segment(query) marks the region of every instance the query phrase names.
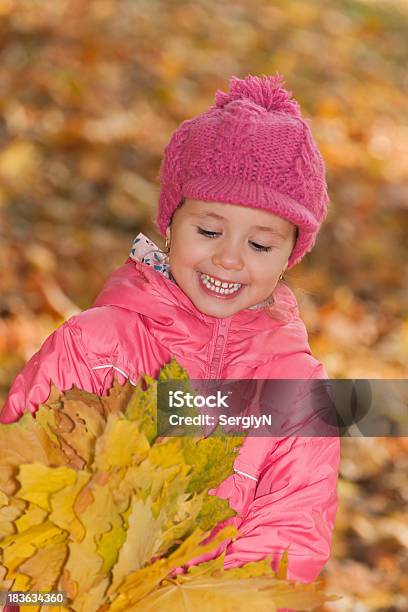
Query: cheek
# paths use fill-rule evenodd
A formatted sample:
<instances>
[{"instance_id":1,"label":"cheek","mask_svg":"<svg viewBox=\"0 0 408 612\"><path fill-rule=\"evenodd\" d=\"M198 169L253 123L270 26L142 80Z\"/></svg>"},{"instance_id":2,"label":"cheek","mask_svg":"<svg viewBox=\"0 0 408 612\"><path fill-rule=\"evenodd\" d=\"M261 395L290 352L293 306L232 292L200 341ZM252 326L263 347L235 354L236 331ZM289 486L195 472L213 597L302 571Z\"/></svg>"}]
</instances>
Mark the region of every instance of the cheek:
<instances>
[{"instance_id":1,"label":"cheek","mask_svg":"<svg viewBox=\"0 0 408 612\"><path fill-rule=\"evenodd\" d=\"M255 259L252 258L250 263L247 263L247 268L253 281L260 285L270 285L274 283L283 269L285 261L284 254L275 252L274 254L264 254L259 256Z\"/></svg>"},{"instance_id":2,"label":"cheek","mask_svg":"<svg viewBox=\"0 0 408 612\"><path fill-rule=\"evenodd\" d=\"M197 255L197 250L194 245L188 242L186 242L178 248L171 251L169 262L173 272L176 272L180 276L184 274L188 275L199 266L200 259Z\"/></svg>"},{"instance_id":3,"label":"cheek","mask_svg":"<svg viewBox=\"0 0 408 612\"><path fill-rule=\"evenodd\" d=\"M212 254L211 246L207 243L195 237L190 238L184 242L179 252L179 261L183 261L184 264L190 267L199 267L204 262L206 265Z\"/></svg>"},{"instance_id":4,"label":"cheek","mask_svg":"<svg viewBox=\"0 0 408 612\"><path fill-rule=\"evenodd\" d=\"M245 266L246 276L249 282L252 286L257 288L262 287L267 283L271 275L269 270L265 270L264 265L260 262L255 260L250 262L247 261Z\"/></svg>"},{"instance_id":5,"label":"cheek","mask_svg":"<svg viewBox=\"0 0 408 612\"><path fill-rule=\"evenodd\" d=\"M256 282L256 286L260 289L267 291L273 290L274 286L275 286L278 279L278 273L274 274L273 274L267 273L269 274L261 274L257 276Z\"/></svg>"}]
</instances>

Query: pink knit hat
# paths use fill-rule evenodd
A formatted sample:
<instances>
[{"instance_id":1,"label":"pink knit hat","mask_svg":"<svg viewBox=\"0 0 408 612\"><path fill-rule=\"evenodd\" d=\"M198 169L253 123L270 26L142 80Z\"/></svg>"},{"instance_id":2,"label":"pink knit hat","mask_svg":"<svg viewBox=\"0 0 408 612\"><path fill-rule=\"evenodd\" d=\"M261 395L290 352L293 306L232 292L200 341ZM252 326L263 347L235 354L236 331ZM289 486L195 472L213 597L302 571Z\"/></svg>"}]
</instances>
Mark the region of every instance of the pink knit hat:
<instances>
[{"instance_id":1,"label":"pink knit hat","mask_svg":"<svg viewBox=\"0 0 408 612\"><path fill-rule=\"evenodd\" d=\"M298 227L298 237L288 263L288 268L294 266L314 246L319 229L327 213L328 198L324 163L306 120L302 118L299 105L281 85L283 77L278 74L274 76L247 76L244 80L231 76L229 93L217 91L215 97L216 104L201 114L183 122L173 134L165 150L160 170L161 187L156 222L158 229L163 236L175 210L185 198L243 205L268 211L286 219Z\"/></svg>"}]
</instances>

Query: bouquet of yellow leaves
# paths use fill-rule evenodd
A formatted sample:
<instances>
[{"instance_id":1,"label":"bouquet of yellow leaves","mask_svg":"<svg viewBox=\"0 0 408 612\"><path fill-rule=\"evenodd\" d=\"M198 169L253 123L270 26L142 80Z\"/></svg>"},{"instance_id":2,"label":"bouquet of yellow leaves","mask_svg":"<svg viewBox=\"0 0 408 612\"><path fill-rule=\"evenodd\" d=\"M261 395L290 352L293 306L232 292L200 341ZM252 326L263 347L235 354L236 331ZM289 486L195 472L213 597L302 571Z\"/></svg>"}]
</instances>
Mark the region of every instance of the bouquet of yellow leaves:
<instances>
[{"instance_id":1,"label":"bouquet of yellow leaves","mask_svg":"<svg viewBox=\"0 0 408 612\"><path fill-rule=\"evenodd\" d=\"M189 569L187 573L174 576L172 570L205 552L215 549L222 540L239 535L234 527L223 528L207 545L200 544L219 522L235 514L226 501L208 494L208 489L217 485L232 473L236 449L242 442L242 437L157 437L157 385L159 381L174 379L189 382L186 372L173 360L161 370L157 380L142 376L136 387L115 383L107 397L100 397L74 388L63 395L53 386L47 403L39 407L35 418L28 412L15 424L0 426L0 591L63 592L67 601L62 605L24 605L25 612L45 610L85 612L105 612L163 610L191 610L198 604L201 612L260 609L277 610L280 606L309 611L330 598L323 593L320 583L298 584L285 580L286 553L276 574L270 567L270 559L228 570L223 569L224 555Z\"/></svg>"}]
</instances>

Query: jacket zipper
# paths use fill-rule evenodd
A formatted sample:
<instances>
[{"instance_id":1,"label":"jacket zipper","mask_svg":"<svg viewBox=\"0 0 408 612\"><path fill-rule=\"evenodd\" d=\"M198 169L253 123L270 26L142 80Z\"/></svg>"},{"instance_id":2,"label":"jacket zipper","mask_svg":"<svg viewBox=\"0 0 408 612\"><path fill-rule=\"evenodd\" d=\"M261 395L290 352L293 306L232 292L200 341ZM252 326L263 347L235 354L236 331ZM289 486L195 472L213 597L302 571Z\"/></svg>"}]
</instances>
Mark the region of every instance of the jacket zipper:
<instances>
[{"instance_id":1,"label":"jacket zipper","mask_svg":"<svg viewBox=\"0 0 408 612\"><path fill-rule=\"evenodd\" d=\"M220 379L223 365L225 351L231 319L229 318L226 318L217 320L212 344L211 355L209 362L209 366L206 374L206 378L214 379L216 380ZM233 468L235 472L244 476L249 479L248 482L253 481L258 482L258 478L235 467L235 461ZM239 454L235 460L239 463ZM249 463L247 467L252 467ZM241 446L241 453L243 449ZM246 440L244 442L245 445Z\"/></svg>"},{"instance_id":2,"label":"jacket zipper","mask_svg":"<svg viewBox=\"0 0 408 612\"><path fill-rule=\"evenodd\" d=\"M225 318L221 319L217 319L212 346L211 354L207 371L206 378L216 379L220 378L223 364L223 360L225 352L225 348L227 343L228 332L230 324L230 318Z\"/></svg>"}]
</instances>

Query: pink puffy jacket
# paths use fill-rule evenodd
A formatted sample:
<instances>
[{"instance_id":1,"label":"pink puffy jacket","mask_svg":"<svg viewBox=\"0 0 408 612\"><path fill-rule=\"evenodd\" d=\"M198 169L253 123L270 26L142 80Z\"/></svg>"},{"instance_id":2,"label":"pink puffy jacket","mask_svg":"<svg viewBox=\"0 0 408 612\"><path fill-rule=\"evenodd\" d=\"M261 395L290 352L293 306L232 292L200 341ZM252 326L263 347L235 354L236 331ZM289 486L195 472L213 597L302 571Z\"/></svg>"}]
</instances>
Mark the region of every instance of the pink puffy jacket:
<instances>
[{"instance_id":1,"label":"pink puffy jacket","mask_svg":"<svg viewBox=\"0 0 408 612\"><path fill-rule=\"evenodd\" d=\"M123 385L127 378L134 385L141 372L157 377L161 367L175 357L193 379L231 379L328 378L323 365L311 355L306 332L292 291L283 284L275 292L277 302L293 315L285 323L273 320L261 310L245 309L229 317L220 319L201 313L178 286L152 267L130 258L112 274L91 308L70 318L49 337L16 378L0 416L0 422L9 423L17 420L25 409L35 413L39 404L48 400L51 380L62 392L74 385L101 396L106 395L116 376ZM228 501L239 514L226 522L237 525L240 535L234 542L227 540L212 554L203 555L194 560L193 564L212 558L226 549L225 567L229 568L272 555L275 570L284 548L289 547L288 579L309 582L316 578L329 558L337 505L337 484L340 444L338 437L267 437L247 437L235 461L235 472L210 492Z\"/></svg>"}]
</instances>

